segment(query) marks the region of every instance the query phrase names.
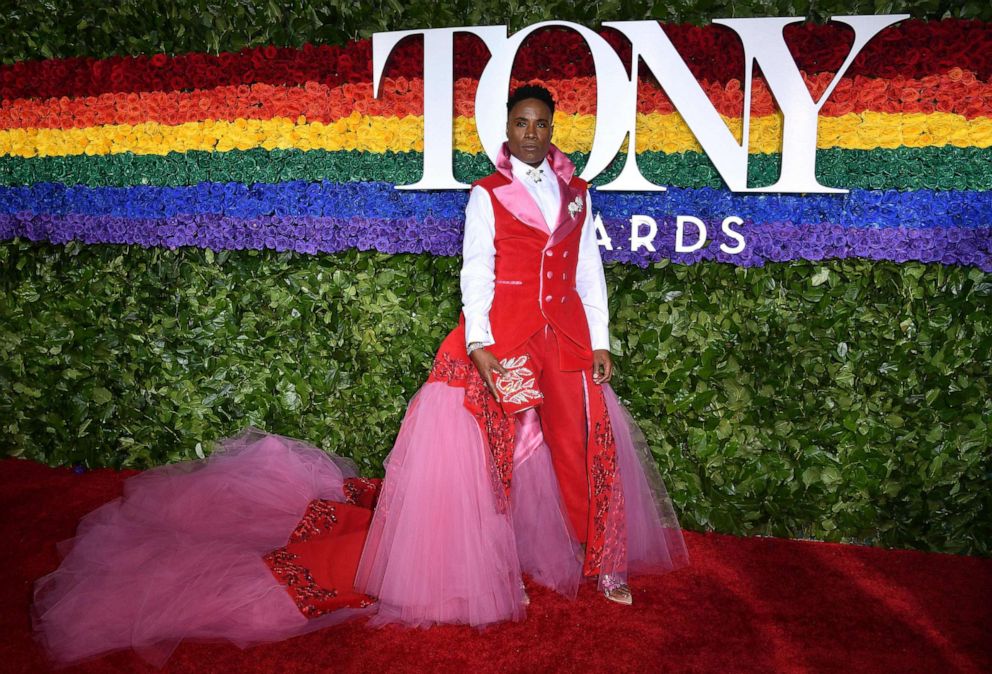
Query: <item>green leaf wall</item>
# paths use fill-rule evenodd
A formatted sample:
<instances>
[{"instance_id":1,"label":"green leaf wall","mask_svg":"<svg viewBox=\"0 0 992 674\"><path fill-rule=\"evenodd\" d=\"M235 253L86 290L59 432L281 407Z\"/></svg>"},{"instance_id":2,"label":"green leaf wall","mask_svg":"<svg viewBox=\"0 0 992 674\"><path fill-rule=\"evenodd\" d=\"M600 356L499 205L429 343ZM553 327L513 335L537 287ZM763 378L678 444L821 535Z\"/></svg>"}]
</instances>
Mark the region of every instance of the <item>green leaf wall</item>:
<instances>
[{"instance_id":1,"label":"green leaf wall","mask_svg":"<svg viewBox=\"0 0 992 674\"><path fill-rule=\"evenodd\" d=\"M992 275L961 267L848 260L778 264L756 269L716 264L607 267L618 376L614 386L644 430L686 527L737 533L805 537L986 554L992 540L992 433ZM358 253L327 256L69 244L63 247L9 240L0 245L0 436L4 452L55 464L144 467L193 457L210 449L210 441L250 424L312 441L328 450L354 457L367 474L379 473L410 397L425 380L436 347L456 320L459 308L456 258Z\"/></svg>"}]
</instances>

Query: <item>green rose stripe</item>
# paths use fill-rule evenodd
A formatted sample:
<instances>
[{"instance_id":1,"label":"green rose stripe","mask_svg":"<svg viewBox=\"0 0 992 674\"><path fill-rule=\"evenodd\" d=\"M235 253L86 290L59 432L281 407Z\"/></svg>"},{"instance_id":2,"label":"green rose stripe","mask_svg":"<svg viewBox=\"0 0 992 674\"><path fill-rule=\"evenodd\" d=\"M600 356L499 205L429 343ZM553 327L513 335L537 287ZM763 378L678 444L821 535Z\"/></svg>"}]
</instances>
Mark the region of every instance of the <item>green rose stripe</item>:
<instances>
[{"instance_id":1,"label":"green rose stripe","mask_svg":"<svg viewBox=\"0 0 992 674\"><path fill-rule=\"evenodd\" d=\"M165 156L130 154L41 158L0 157L0 186L16 186L47 182L101 186L127 186L140 185L183 186L206 182L276 183L294 180L343 182L378 181L400 184L416 182L422 171L421 153L377 153L254 149L249 151L173 153ZM992 189L992 149L946 147L885 150L819 150L818 155L818 179L825 185L859 189L938 190L965 190L984 191ZM704 153L669 154L649 151L637 156L643 175L658 184L689 188L723 188L723 182ZM780 154L752 155L749 170L753 185L773 184L779 172ZM486 156L455 153L455 175L467 182L486 175L493 169ZM621 157L594 182L601 185L619 174ZM570 156L580 166L584 165L588 154L576 153Z\"/></svg>"}]
</instances>

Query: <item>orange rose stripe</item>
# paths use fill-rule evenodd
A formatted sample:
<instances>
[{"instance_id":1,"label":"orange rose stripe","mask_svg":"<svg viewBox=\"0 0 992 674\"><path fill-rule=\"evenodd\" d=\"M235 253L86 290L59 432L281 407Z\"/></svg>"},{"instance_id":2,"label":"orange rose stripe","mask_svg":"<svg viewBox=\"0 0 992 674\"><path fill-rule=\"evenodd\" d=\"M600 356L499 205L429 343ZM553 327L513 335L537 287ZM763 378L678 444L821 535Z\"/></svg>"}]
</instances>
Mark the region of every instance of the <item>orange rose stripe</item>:
<instances>
[{"instance_id":1,"label":"orange rose stripe","mask_svg":"<svg viewBox=\"0 0 992 674\"><path fill-rule=\"evenodd\" d=\"M373 98L369 83L331 87L313 82L300 86L262 84L218 87L202 91L105 94L93 97L48 99L21 99L0 102L0 129L32 128L67 129L152 122L168 125L214 120L297 118L329 124L357 112L362 115L398 118L423 115L423 84L421 79L385 78L380 99ZM896 114L944 112L957 114L969 119L992 116L992 82L979 82L972 72L954 68L947 73L919 79L843 78L821 111L821 117L839 117L850 113L873 112ZM595 113L595 85L593 77L543 81L556 97L559 110L566 115ZM718 82L701 83L711 101L723 117L741 118L744 93L738 81L732 80L725 85ZM675 109L660 88L642 83L638 99L639 113L671 114ZM465 78L456 81L454 97L455 115L472 118L477 80ZM774 99L762 78L754 82L751 115L760 117L775 114ZM812 95L818 100L833 76L826 74L804 76Z\"/></svg>"}]
</instances>

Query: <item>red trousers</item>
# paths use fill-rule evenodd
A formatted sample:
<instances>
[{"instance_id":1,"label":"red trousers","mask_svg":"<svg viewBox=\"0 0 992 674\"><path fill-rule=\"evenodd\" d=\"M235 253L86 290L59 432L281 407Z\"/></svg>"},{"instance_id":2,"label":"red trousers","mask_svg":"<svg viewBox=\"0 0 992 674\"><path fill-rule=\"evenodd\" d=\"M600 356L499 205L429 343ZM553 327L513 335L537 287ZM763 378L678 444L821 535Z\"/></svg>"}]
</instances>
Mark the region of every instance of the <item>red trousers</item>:
<instances>
[{"instance_id":1,"label":"red trousers","mask_svg":"<svg viewBox=\"0 0 992 674\"><path fill-rule=\"evenodd\" d=\"M528 339L522 350L529 354L537 377L538 388L545 394L543 404L537 408L545 440L550 449L552 461L568 516L580 542L585 543L588 535L590 507L589 471L590 465L588 448L589 430L587 389L592 386L590 371L560 371L559 366L558 340L553 329L547 327Z\"/></svg>"}]
</instances>

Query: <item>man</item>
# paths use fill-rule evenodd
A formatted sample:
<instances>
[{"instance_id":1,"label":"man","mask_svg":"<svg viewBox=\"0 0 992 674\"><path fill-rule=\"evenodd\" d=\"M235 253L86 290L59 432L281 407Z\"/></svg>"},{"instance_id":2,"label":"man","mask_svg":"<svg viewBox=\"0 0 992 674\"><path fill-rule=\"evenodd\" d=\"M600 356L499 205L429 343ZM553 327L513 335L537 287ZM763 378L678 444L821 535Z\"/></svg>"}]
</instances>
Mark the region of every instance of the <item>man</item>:
<instances>
[{"instance_id":1,"label":"man","mask_svg":"<svg viewBox=\"0 0 992 674\"><path fill-rule=\"evenodd\" d=\"M426 382L411 401L386 466L386 474L356 574L355 589L380 600L375 624L491 623L524 617L525 596L521 573L567 596L574 596L580 575L597 578L599 588L612 602L632 603L626 580L630 573L665 573L689 563L676 516L654 465L637 455L638 430L606 382L611 379L606 288L592 220L587 184L575 175L574 164L552 144L554 101L542 87L521 87L508 100L507 140L496 160L496 172L476 182L467 206L462 275L463 310L459 323L440 344ZM520 411L515 400L497 400L496 393L508 368L544 396L537 408Z\"/></svg>"},{"instance_id":2,"label":"man","mask_svg":"<svg viewBox=\"0 0 992 674\"><path fill-rule=\"evenodd\" d=\"M574 165L552 144L554 99L542 86L522 86L508 100L507 140L497 162L497 172L475 184L467 206L461 279L466 350L488 389L496 395L493 376L507 373L499 360L527 353L544 399L538 410L569 519L579 541L587 546L586 575L597 574L603 535L605 505L608 501L613 469L612 438L593 447L592 429L608 427L597 387L611 380L613 368L609 350L607 292L586 183L574 176ZM607 590L608 599L629 605L631 599L628 587L621 583Z\"/></svg>"}]
</instances>

